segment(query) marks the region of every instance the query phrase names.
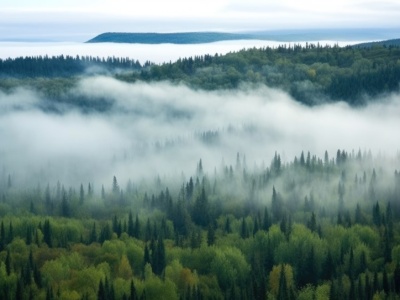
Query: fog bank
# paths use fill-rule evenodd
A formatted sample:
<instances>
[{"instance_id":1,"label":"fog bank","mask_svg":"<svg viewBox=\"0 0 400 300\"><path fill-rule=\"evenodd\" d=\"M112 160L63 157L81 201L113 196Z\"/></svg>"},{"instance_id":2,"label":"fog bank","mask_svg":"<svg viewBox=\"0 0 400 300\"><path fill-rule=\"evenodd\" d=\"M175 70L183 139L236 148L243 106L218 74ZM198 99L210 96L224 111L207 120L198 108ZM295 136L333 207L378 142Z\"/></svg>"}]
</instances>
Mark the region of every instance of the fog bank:
<instances>
[{"instance_id":1,"label":"fog bank","mask_svg":"<svg viewBox=\"0 0 400 300\"><path fill-rule=\"evenodd\" d=\"M70 96L87 98L94 102L104 98L112 105L108 111L84 113L77 107L64 108L63 113L47 113L41 109L44 100L31 91L18 90L9 95L0 93L0 149L2 176L12 175L16 182L30 182L34 185L41 181L54 183L59 180L72 185L93 181L98 188L102 185L110 186L112 176L116 175L123 184L129 179L138 180L143 177L192 175L200 158L205 171L210 174L224 162L234 164L238 152L246 157L248 168L264 163L268 166L275 152L279 152L284 162L290 161L304 150L323 158L326 149L333 158L339 148L347 151L370 150L375 154L395 155L400 148L400 141L397 137L400 126L400 95L390 95L363 108L352 108L343 103L319 105L313 108L301 105L284 92L263 86L243 86L240 90L220 91L195 91L185 86L157 83L152 84L142 83L128 84L106 77L92 77L81 80Z\"/></svg>"}]
</instances>

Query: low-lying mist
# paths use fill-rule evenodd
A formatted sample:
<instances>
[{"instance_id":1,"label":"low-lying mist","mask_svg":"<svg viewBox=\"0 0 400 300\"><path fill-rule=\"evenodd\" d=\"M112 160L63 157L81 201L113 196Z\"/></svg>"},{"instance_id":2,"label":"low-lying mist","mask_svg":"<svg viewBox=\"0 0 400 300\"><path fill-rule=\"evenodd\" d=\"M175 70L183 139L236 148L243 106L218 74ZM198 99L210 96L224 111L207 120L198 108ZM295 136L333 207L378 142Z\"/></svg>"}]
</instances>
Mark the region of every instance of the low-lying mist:
<instances>
[{"instance_id":1,"label":"low-lying mist","mask_svg":"<svg viewBox=\"0 0 400 300\"><path fill-rule=\"evenodd\" d=\"M20 89L8 94L0 93L0 164L3 183L9 173L16 184L54 184L58 181L72 185L93 182L98 192L102 184L109 188L114 174L122 184L131 179L135 181L148 177L177 176L181 183L182 174L186 179L194 173L197 163L202 159L204 171L210 175L219 170L222 162L234 164L237 153L246 156L247 167L251 169L264 163L269 166L275 152L280 154L283 162L291 161L304 150L323 158L326 149L332 158L338 149L370 151L375 154L396 155L400 147L398 132L400 125L400 95L389 95L362 108L352 108L343 103L327 104L311 107L300 105L284 92L263 86L242 86L240 90L218 91L209 92L191 89L185 86L166 83L124 83L108 77L89 77L81 80L77 86L69 92L68 97L89 99L95 103L101 100L109 104L105 111L83 110L77 105L58 104L57 112L45 109L49 100L43 99L36 92Z\"/></svg>"}]
</instances>

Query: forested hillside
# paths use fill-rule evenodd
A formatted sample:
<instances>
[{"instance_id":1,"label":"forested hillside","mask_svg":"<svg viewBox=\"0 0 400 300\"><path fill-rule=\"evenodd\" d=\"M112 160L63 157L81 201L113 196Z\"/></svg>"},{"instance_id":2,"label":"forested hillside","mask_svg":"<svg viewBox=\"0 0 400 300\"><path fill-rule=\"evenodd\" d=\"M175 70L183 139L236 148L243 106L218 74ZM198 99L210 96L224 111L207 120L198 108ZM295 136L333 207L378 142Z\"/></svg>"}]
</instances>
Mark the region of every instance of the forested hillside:
<instances>
[{"instance_id":1,"label":"forested hillside","mask_svg":"<svg viewBox=\"0 0 400 300\"><path fill-rule=\"evenodd\" d=\"M215 173L207 174L202 166L208 162L200 160L190 176L180 179L165 177L139 181L119 182L117 177L110 178L111 188L107 189L99 183L85 182L77 186L39 182L36 188L17 184L18 178L2 173L0 184L0 299L271 299L400 299L400 173L394 166L400 166L400 158L376 156L366 152L350 153L339 149L334 155L325 154L322 159L304 151L288 163L283 163L278 153L268 166L248 167L245 156L238 153L236 159L215 169Z\"/></svg>"},{"instance_id":2,"label":"forested hillside","mask_svg":"<svg viewBox=\"0 0 400 300\"><path fill-rule=\"evenodd\" d=\"M308 104L315 104L327 101L345 101L353 105L362 104L371 96L398 91L400 78L400 47L345 48L315 45L303 47L296 45L279 47L275 49L268 48L243 50L237 53L230 53L224 56L212 55L201 57L182 59L174 63L155 66L133 77L142 80L171 80L175 82L184 82L196 88L209 89L223 89L236 88L242 83L261 84L282 89L299 101Z\"/></svg>"},{"instance_id":3,"label":"forested hillside","mask_svg":"<svg viewBox=\"0 0 400 300\"><path fill-rule=\"evenodd\" d=\"M242 84L257 85L262 84L288 92L297 101L310 105L334 101L344 101L352 105L363 105L373 97L398 91L400 78L400 48L379 46L369 47L336 47L309 44L303 47L299 45L280 46L276 48L249 49L223 55L211 55L183 58L175 62L153 65L148 61L142 67L139 62L127 59L111 58L105 59L86 57L30 57L0 60L0 88L7 91L21 85L39 89L47 97L54 101L61 100L56 96L61 94L60 90L69 88L68 84L73 85L73 77L89 74L109 73L124 81L170 81L174 83L182 83L197 89L214 90L240 88ZM45 87L42 81L46 81Z\"/></svg>"}]
</instances>

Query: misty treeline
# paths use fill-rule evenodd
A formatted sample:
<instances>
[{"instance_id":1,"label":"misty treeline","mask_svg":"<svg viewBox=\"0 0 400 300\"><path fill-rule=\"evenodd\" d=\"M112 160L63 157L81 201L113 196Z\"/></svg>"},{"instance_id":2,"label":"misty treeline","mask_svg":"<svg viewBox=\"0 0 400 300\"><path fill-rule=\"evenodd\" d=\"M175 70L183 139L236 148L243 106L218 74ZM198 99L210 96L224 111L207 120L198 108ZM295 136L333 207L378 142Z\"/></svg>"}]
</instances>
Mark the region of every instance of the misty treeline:
<instances>
[{"instance_id":1,"label":"misty treeline","mask_svg":"<svg viewBox=\"0 0 400 300\"><path fill-rule=\"evenodd\" d=\"M102 68L103 71L130 70L139 70L151 64L147 62L142 66L140 62L129 58L111 57L104 58L89 56L80 56L78 55L74 57L69 55L50 56L44 55L46 56L8 58L6 59L0 59L0 77L14 77L18 78L35 77L61 77L81 75L91 68L100 68L95 71L100 72Z\"/></svg>"},{"instance_id":2,"label":"misty treeline","mask_svg":"<svg viewBox=\"0 0 400 300\"><path fill-rule=\"evenodd\" d=\"M174 63L164 64L160 66L155 65L151 69L142 71L139 75L134 74L135 78L147 80L169 80L186 82L192 87L208 89L228 89L238 87L240 83L261 83L271 87L279 88L287 92L295 99L303 103L311 105L323 102L341 100L353 105L364 104L369 96L374 96L384 93L398 91L400 76L400 47L374 47L362 48L307 44L305 47L295 44L280 46L274 49L269 47L258 49L254 48L224 55L210 55L181 59Z\"/></svg>"},{"instance_id":3,"label":"misty treeline","mask_svg":"<svg viewBox=\"0 0 400 300\"><path fill-rule=\"evenodd\" d=\"M269 164L250 166L248 157L239 153L228 163L206 167L207 161L199 159L191 174L174 177L168 175L119 183L118 174L109 177L109 183L83 182L76 186L68 186L61 182L52 183L40 182L33 188L20 183L13 173L3 169L0 184L0 299L364 299L400 299L400 156L373 155L369 152L339 150L319 157L309 152L301 152L292 160L285 162L277 152Z\"/></svg>"},{"instance_id":4,"label":"misty treeline","mask_svg":"<svg viewBox=\"0 0 400 300\"><path fill-rule=\"evenodd\" d=\"M400 48L395 46L353 47L344 47L315 44L307 44L303 46L294 44L280 46L276 48L271 47L247 49L222 55L208 55L183 58L177 61L155 65L147 61L143 66L137 61L112 57L106 59L89 57L30 57L0 60L0 89L7 91L22 85L37 89L52 100L60 100L69 88L77 82L73 78L87 73L91 74L108 73L123 81L171 81L175 83L183 83L193 88L209 90L234 89L244 83L251 84L264 84L270 87L282 89L299 102L311 105L333 101L344 101L352 105L362 105L378 96L398 91L400 78Z\"/></svg>"}]
</instances>

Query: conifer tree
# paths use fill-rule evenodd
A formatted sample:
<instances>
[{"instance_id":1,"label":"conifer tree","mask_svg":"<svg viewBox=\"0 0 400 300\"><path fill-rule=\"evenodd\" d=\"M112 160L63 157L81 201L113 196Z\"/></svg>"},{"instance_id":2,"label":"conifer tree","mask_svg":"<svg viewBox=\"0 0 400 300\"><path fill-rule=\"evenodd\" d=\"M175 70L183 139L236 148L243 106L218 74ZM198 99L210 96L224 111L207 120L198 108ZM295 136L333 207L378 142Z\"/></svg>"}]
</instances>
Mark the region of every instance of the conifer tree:
<instances>
[{"instance_id":1,"label":"conifer tree","mask_svg":"<svg viewBox=\"0 0 400 300\"><path fill-rule=\"evenodd\" d=\"M84 202L84 198L85 198L83 185L81 182L80 189L79 200L80 204L83 204Z\"/></svg>"},{"instance_id":2,"label":"conifer tree","mask_svg":"<svg viewBox=\"0 0 400 300\"><path fill-rule=\"evenodd\" d=\"M127 231L128 235L132 237L135 236L135 228L133 220L132 212L130 210L128 218L128 227Z\"/></svg>"},{"instance_id":3,"label":"conifer tree","mask_svg":"<svg viewBox=\"0 0 400 300\"><path fill-rule=\"evenodd\" d=\"M130 287L130 295L129 300L137 300L138 298L135 286L133 280L131 280Z\"/></svg>"},{"instance_id":4,"label":"conifer tree","mask_svg":"<svg viewBox=\"0 0 400 300\"><path fill-rule=\"evenodd\" d=\"M43 240L51 249L52 245L52 233L51 226L49 220L46 219L43 228Z\"/></svg>"},{"instance_id":5,"label":"conifer tree","mask_svg":"<svg viewBox=\"0 0 400 300\"><path fill-rule=\"evenodd\" d=\"M134 228L134 234L133 236L138 239L140 238L140 224L138 216L138 214L136 214L136 216Z\"/></svg>"},{"instance_id":6,"label":"conifer tree","mask_svg":"<svg viewBox=\"0 0 400 300\"><path fill-rule=\"evenodd\" d=\"M207 232L207 245L210 246L214 244L215 240L215 231L212 225L210 224L209 224Z\"/></svg>"}]
</instances>

